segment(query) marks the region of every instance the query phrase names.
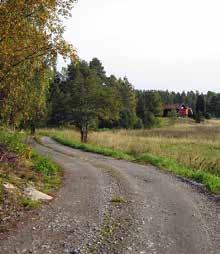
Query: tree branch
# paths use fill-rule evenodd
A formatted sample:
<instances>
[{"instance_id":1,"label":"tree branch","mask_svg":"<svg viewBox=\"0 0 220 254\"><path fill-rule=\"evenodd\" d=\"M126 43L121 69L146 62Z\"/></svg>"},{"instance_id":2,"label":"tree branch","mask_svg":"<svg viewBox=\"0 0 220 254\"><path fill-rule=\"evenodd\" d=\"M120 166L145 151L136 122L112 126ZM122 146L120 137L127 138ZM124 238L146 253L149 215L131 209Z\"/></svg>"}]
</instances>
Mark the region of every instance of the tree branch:
<instances>
[{"instance_id":1,"label":"tree branch","mask_svg":"<svg viewBox=\"0 0 220 254\"><path fill-rule=\"evenodd\" d=\"M37 52L35 51L31 54L22 59L10 66L10 67L5 73L1 79L0 77L0 83L3 82L3 81L12 70L14 68L21 64L27 60L29 60L35 57L37 58L41 56L45 55L46 51L47 51L52 48L49 47L45 48L46 47L42 48L41 47L40 51L44 49L45 51L40 53L38 50ZM40 55L35 55L38 54Z\"/></svg>"}]
</instances>

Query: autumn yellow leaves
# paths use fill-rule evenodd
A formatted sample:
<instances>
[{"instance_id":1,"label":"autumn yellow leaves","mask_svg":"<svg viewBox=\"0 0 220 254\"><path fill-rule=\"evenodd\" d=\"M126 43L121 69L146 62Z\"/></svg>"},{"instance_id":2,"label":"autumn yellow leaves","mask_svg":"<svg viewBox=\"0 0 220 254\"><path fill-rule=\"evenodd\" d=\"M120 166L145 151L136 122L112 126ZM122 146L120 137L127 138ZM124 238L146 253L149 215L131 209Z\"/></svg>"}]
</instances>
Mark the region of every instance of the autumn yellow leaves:
<instances>
[{"instance_id":1,"label":"autumn yellow leaves","mask_svg":"<svg viewBox=\"0 0 220 254\"><path fill-rule=\"evenodd\" d=\"M10 1L1 1L0 4L0 119L6 123L17 126L22 122L33 121L34 118L42 112L45 105L46 91L48 90L51 73L51 67L55 62L58 54L74 58L76 54L72 46L65 41L63 37L63 26L62 22L63 18L70 16L71 10L76 0L14 0Z\"/></svg>"}]
</instances>

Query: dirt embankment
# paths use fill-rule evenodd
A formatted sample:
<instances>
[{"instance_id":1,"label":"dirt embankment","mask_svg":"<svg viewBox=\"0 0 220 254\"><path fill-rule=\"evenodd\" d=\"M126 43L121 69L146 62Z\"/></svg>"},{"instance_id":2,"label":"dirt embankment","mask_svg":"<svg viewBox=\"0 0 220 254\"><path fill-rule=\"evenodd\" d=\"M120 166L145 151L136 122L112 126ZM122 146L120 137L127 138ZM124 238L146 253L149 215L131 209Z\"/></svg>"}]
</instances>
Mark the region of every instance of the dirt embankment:
<instances>
[{"instance_id":1,"label":"dirt embankment","mask_svg":"<svg viewBox=\"0 0 220 254\"><path fill-rule=\"evenodd\" d=\"M51 197L47 195L39 198L35 194L42 194L35 189L47 192L48 194L53 195L60 179L61 174L57 172L49 176L39 170L39 168L46 170L48 170L48 166L52 166L52 164L48 164L48 160L35 154L35 158L31 158L24 156L22 156L18 153L10 152L5 146L1 145L0 148L0 240L4 239L12 232L18 229L19 222L25 221L25 220L37 213L36 209L40 207L42 203L45 203L45 197ZM27 153L33 157L32 151L27 146ZM20 143L17 144L19 147Z\"/></svg>"}]
</instances>

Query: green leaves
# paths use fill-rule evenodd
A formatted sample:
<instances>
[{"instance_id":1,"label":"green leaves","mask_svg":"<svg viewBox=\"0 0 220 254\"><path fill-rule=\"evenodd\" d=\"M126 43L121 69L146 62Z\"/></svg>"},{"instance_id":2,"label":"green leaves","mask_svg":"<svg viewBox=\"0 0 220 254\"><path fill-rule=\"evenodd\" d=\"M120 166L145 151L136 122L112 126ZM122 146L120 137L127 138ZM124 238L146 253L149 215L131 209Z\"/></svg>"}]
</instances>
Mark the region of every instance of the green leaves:
<instances>
[{"instance_id":1,"label":"green leaves","mask_svg":"<svg viewBox=\"0 0 220 254\"><path fill-rule=\"evenodd\" d=\"M56 59L58 53L65 56L71 57L75 57L75 52L71 46L63 38L63 30L62 17L68 17L75 0L33 0L33 1L19 0L15 1L4 1L0 3L0 97L0 117L8 124L15 126L19 126L21 122L33 121L37 116L38 119L45 107L45 99L48 88L50 68Z\"/></svg>"},{"instance_id":2,"label":"green leaves","mask_svg":"<svg viewBox=\"0 0 220 254\"><path fill-rule=\"evenodd\" d=\"M68 67L66 80L62 80L59 74L57 74L51 92L52 115L51 116L52 123L59 124L64 122L73 124L81 130L83 129L87 132L90 127L99 119L117 119L119 116L119 110L118 103L114 92L114 88L105 84L104 81L106 80L105 73L100 61L96 59L89 64L85 61L80 61L77 63L71 63Z\"/></svg>"},{"instance_id":3,"label":"green leaves","mask_svg":"<svg viewBox=\"0 0 220 254\"><path fill-rule=\"evenodd\" d=\"M158 92L156 91L138 91L137 94L138 98L137 109L137 114L143 121L144 126L147 127L151 127L157 124L157 120L155 116L160 116L162 112L162 103L161 98Z\"/></svg>"}]
</instances>

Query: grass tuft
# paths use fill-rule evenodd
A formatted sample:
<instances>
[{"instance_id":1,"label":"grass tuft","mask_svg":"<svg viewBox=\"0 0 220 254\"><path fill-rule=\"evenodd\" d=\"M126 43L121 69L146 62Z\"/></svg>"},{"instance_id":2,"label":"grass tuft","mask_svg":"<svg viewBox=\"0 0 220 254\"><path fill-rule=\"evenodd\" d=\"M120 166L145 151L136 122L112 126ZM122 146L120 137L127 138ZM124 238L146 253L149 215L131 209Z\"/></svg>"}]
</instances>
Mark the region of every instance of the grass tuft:
<instances>
[{"instance_id":1,"label":"grass tuft","mask_svg":"<svg viewBox=\"0 0 220 254\"><path fill-rule=\"evenodd\" d=\"M111 199L111 203L120 204L125 202L123 198L119 196L116 196Z\"/></svg>"},{"instance_id":2,"label":"grass tuft","mask_svg":"<svg viewBox=\"0 0 220 254\"><path fill-rule=\"evenodd\" d=\"M37 200L33 200L30 198L26 197L22 197L20 200L21 205L28 209L36 209L40 207L41 202Z\"/></svg>"},{"instance_id":3,"label":"grass tuft","mask_svg":"<svg viewBox=\"0 0 220 254\"><path fill-rule=\"evenodd\" d=\"M59 171L59 167L49 158L39 154L35 151L34 150L31 157L31 161L33 162L35 170L42 173L43 175L48 176L54 175L58 173Z\"/></svg>"}]
</instances>

